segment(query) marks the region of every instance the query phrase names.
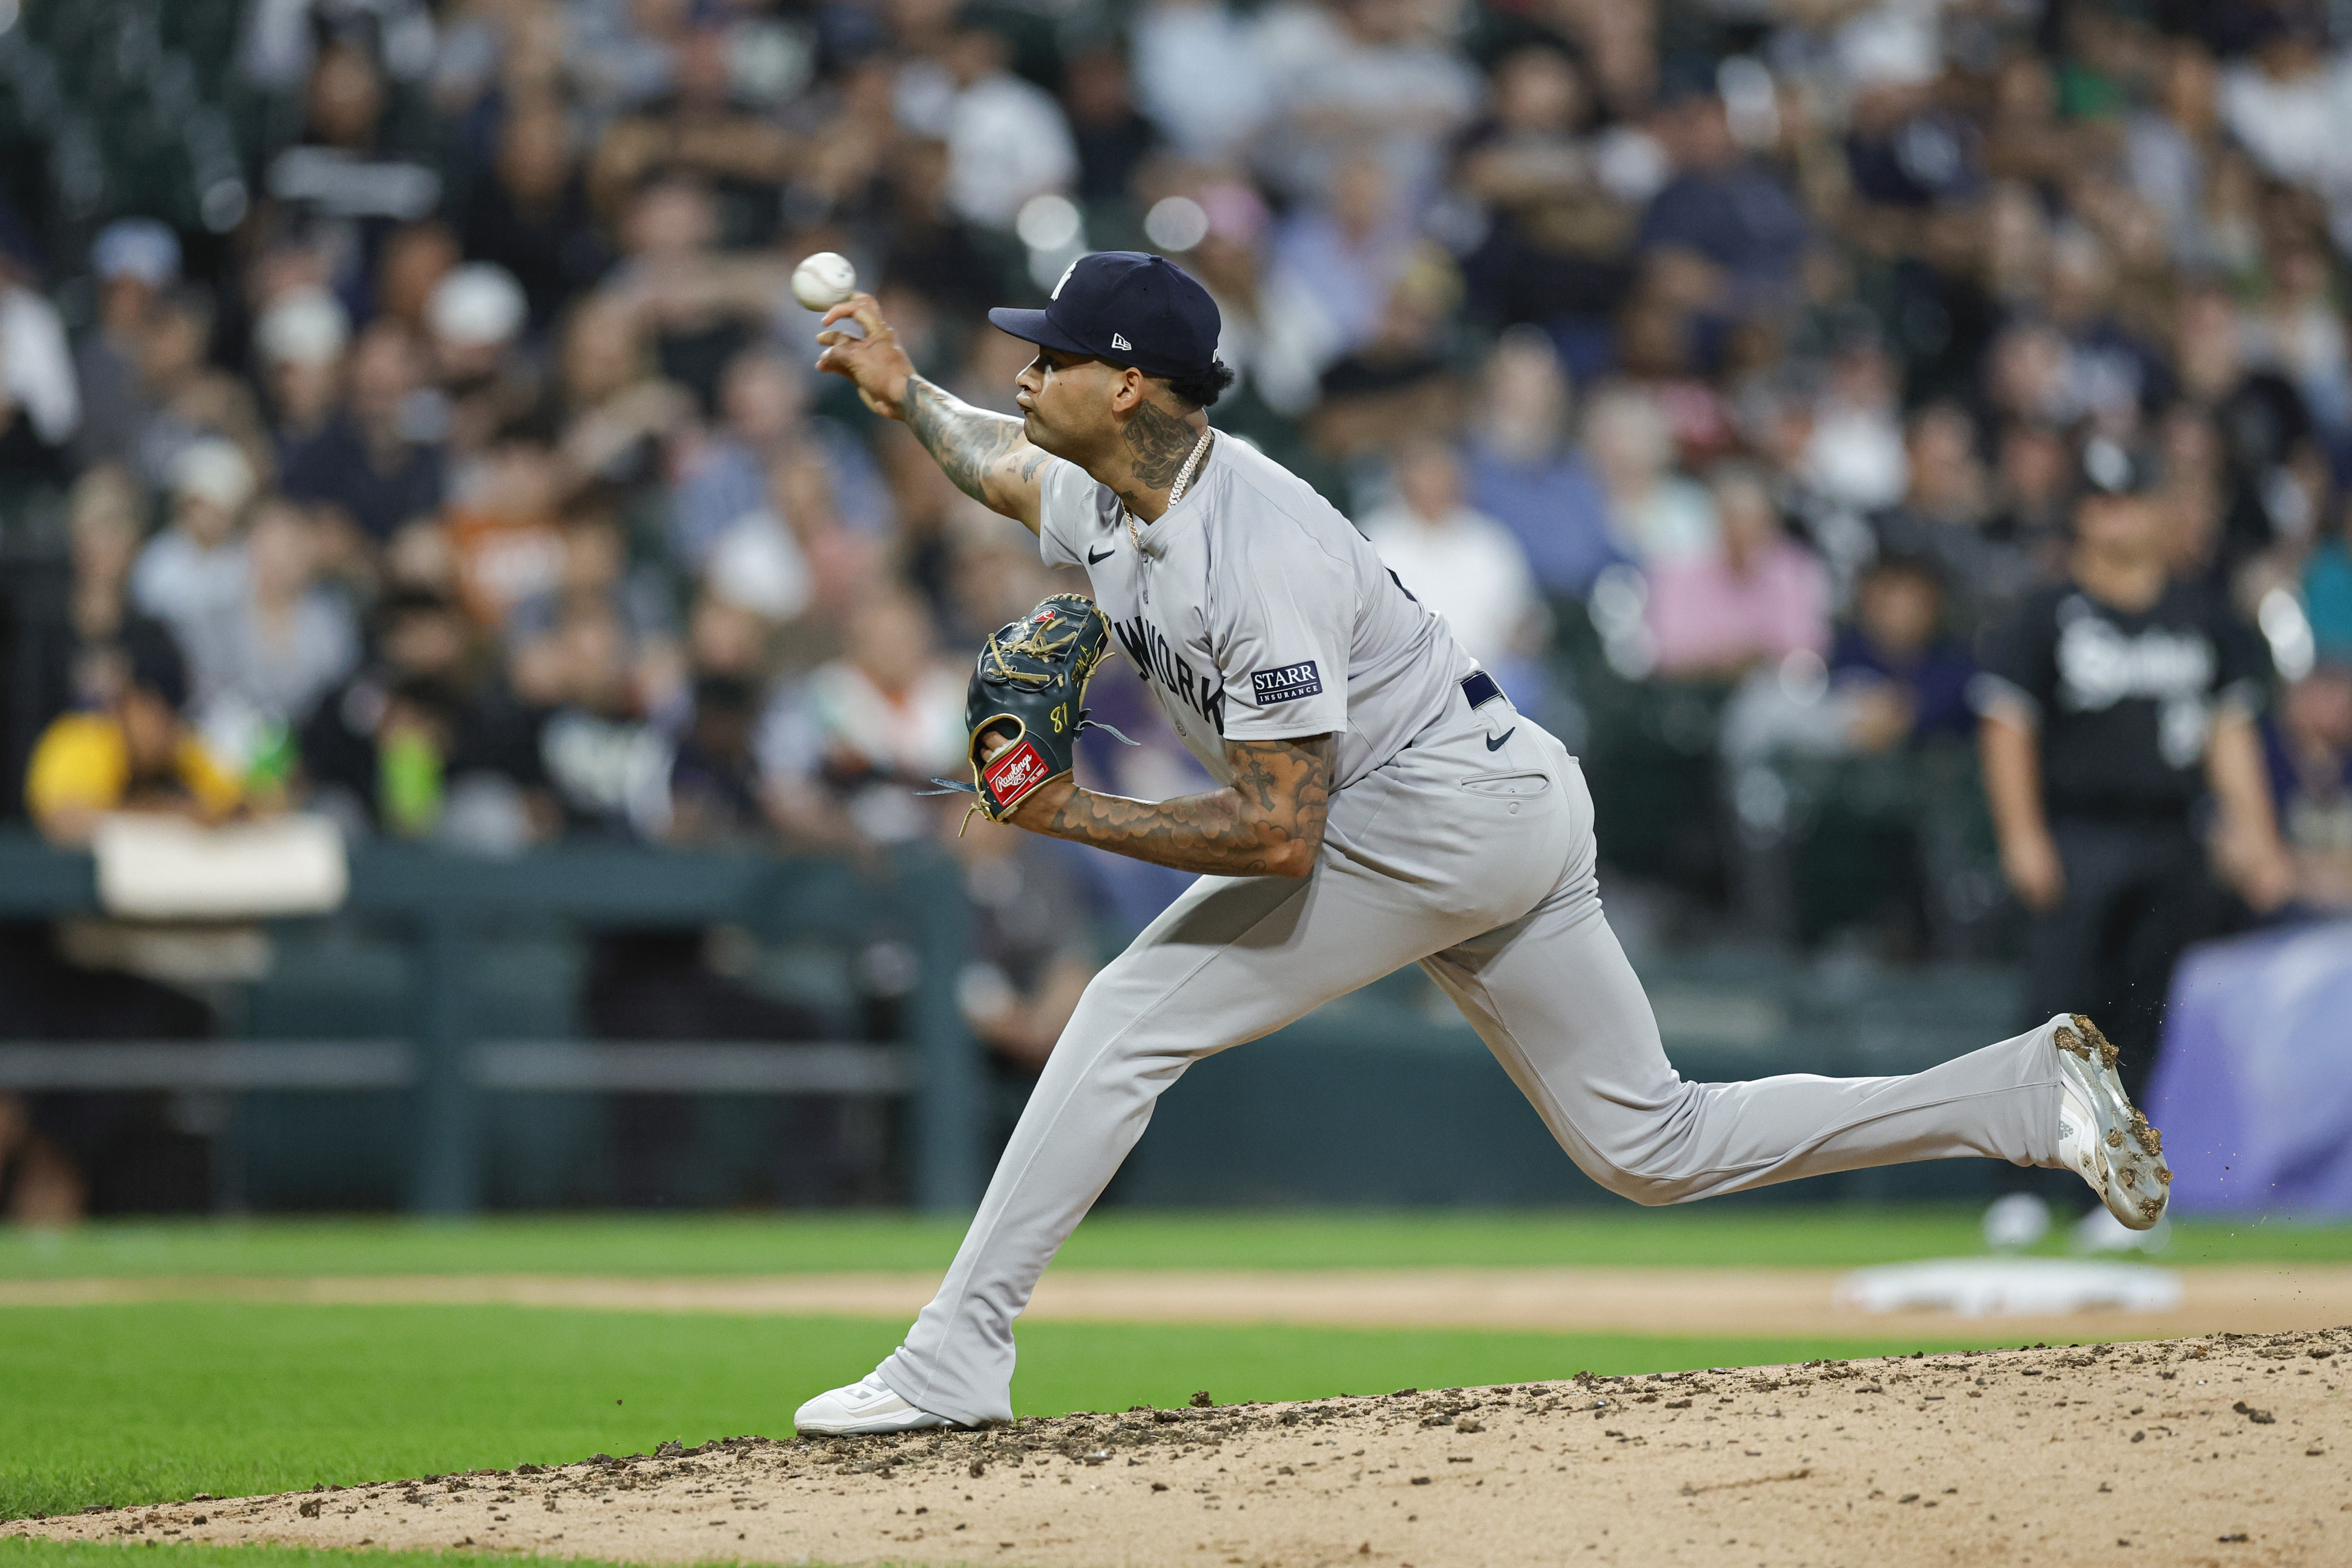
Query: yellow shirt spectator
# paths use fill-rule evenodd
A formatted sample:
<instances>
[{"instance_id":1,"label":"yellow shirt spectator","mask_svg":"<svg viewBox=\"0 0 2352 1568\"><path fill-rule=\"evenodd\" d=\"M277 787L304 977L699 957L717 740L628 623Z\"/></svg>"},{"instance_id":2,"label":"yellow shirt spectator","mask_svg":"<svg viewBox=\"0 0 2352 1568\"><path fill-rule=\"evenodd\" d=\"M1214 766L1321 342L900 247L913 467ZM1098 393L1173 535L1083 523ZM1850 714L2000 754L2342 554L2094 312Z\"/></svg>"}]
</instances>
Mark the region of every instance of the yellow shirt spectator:
<instances>
[{"instance_id":1,"label":"yellow shirt spectator","mask_svg":"<svg viewBox=\"0 0 2352 1568\"><path fill-rule=\"evenodd\" d=\"M121 723L110 714L70 713L55 720L40 736L29 765L26 787L26 805L37 820L46 820L61 812L108 812L124 805L132 783L130 750ZM207 818L225 817L241 803L240 786L194 736L184 734L174 749L170 773Z\"/></svg>"}]
</instances>

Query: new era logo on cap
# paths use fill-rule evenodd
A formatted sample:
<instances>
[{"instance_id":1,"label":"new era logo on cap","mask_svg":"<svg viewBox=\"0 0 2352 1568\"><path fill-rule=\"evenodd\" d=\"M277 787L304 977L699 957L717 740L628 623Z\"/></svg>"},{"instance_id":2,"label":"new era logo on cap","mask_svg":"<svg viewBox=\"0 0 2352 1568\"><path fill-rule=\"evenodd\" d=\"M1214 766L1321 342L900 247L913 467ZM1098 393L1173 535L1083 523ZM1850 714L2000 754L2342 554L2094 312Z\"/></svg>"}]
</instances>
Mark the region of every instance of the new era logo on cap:
<instances>
[{"instance_id":1,"label":"new era logo on cap","mask_svg":"<svg viewBox=\"0 0 2352 1568\"><path fill-rule=\"evenodd\" d=\"M1056 351L1132 366L1154 376L1193 376L1207 372L1214 362L1221 324L1218 309L1205 289L1166 258L1140 252L1108 251L1079 257L1057 281L1045 310L995 308L988 312L991 322L1012 336Z\"/></svg>"}]
</instances>

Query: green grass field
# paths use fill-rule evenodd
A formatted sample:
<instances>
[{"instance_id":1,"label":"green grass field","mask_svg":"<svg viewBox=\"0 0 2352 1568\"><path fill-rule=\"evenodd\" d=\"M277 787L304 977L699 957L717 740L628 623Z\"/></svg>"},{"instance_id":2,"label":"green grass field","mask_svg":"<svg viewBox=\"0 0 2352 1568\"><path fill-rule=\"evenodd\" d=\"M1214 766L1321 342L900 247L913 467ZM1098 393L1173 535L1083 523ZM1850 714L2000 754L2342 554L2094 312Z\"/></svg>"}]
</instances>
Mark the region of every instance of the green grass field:
<instances>
[{"instance_id":1,"label":"green grass field","mask_svg":"<svg viewBox=\"0 0 2352 1568\"><path fill-rule=\"evenodd\" d=\"M0 1310L0 1518L211 1493L223 1496L652 1449L657 1442L755 1433L783 1436L800 1398L866 1370L897 1342L902 1322L492 1307L305 1306L194 1302ZM899 1216L500 1220L446 1225L367 1220L94 1226L64 1237L0 1237L0 1279L470 1273L725 1274L845 1268L939 1268L953 1249L958 1227ZM1088 1222L1066 1251L1062 1267L1302 1268L1513 1264L1850 1266L1979 1250L1972 1212L1754 1209L1513 1215L1104 1215ZM1748 1339L1035 1323L1024 1326L1016 1405L1032 1413L1176 1404L1205 1387L1222 1403L1612 1373L2001 1343L1998 1325L1935 1341ZM2352 1259L2352 1229L2270 1226L2181 1226L2167 1263ZM109 1568L115 1558L5 1543L0 1568ZM253 1553L236 1568L325 1568L331 1554Z\"/></svg>"},{"instance_id":2,"label":"green grass field","mask_svg":"<svg viewBox=\"0 0 2352 1568\"><path fill-rule=\"evenodd\" d=\"M518 1272L707 1276L944 1268L961 1235L961 1223L882 1213L795 1216L501 1218L441 1223L378 1219L95 1225L64 1236L0 1233L0 1279L176 1275L305 1276ZM1980 1251L1978 1210L1962 1207L1803 1209L1727 1203L1684 1208L1536 1212L1108 1213L1088 1218L1057 1259L1056 1268L1291 1268L1590 1265L1847 1267ZM2178 1223L2166 1264L2352 1260L2352 1228L2270 1221ZM2063 1237L2054 1232L2041 1251L2063 1251Z\"/></svg>"},{"instance_id":3,"label":"green grass field","mask_svg":"<svg viewBox=\"0 0 2352 1568\"><path fill-rule=\"evenodd\" d=\"M134 1552L153 1568L494 1568L537 1564L555 1565L576 1560L499 1553L326 1550L278 1547L222 1547L186 1543L149 1543L143 1548L0 1538L0 1568L123 1568L125 1557Z\"/></svg>"}]
</instances>

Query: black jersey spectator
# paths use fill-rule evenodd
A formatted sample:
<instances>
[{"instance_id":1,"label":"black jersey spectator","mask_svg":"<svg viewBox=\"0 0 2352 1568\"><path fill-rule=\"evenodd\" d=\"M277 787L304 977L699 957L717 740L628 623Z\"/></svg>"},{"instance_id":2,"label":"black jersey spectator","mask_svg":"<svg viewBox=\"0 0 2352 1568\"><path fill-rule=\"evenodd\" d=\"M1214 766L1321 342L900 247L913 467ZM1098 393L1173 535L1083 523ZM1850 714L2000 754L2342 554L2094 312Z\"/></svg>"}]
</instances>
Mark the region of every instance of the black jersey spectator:
<instances>
[{"instance_id":1,"label":"black jersey spectator","mask_svg":"<svg viewBox=\"0 0 2352 1568\"><path fill-rule=\"evenodd\" d=\"M1075 140L1078 164L1077 195L1087 205L1120 203L1129 198L1137 170L1160 148L1158 128L1136 109L1125 58L1116 49L1096 49L1076 56L1067 66L1064 97Z\"/></svg>"},{"instance_id":2,"label":"black jersey spectator","mask_svg":"<svg viewBox=\"0 0 2352 1568\"><path fill-rule=\"evenodd\" d=\"M527 299L531 330L542 332L551 326L566 300L594 284L612 263L612 253L594 223L583 177L572 151L570 124L560 102L534 98L516 103L507 110L494 163L470 194L459 226L467 258L499 265L519 281Z\"/></svg>"},{"instance_id":3,"label":"black jersey spectator","mask_svg":"<svg viewBox=\"0 0 2352 1568\"><path fill-rule=\"evenodd\" d=\"M2095 437L2084 444L2068 580L2030 595L2013 620L1986 636L1974 690L1987 784L2005 877L2035 920L2028 953L2028 1009L2038 1019L2064 1009L2091 1012L2124 1052L2126 1081L2140 1082L2157 1040L2171 964L2188 942L2211 931L2221 912L2208 868L2208 852L2254 910L2273 909L2291 894L2294 871L2278 837L2254 721L2269 672L2263 651L2200 588L2168 580L2163 516L2148 493L2153 476L2145 463L2119 445Z\"/></svg>"}]
</instances>

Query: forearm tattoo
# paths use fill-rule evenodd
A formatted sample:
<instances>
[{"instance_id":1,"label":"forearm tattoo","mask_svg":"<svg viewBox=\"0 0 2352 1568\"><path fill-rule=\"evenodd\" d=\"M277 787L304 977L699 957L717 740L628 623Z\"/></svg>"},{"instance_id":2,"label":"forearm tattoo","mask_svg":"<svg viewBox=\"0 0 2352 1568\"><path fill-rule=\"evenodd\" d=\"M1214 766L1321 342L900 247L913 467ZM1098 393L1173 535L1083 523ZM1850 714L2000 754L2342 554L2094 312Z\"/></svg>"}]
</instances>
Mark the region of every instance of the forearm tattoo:
<instances>
[{"instance_id":1,"label":"forearm tattoo","mask_svg":"<svg viewBox=\"0 0 2352 1568\"><path fill-rule=\"evenodd\" d=\"M992 504L986 491L990 469L1024 438L1022 420L975 408L918 376L909 376L904 418L907 426L961 491L985 505Z\"/></svg>"},{"instance_id":2,"label":"forearm tattoo","mask_svg":"<svg viewBox=\"0 0 2352 1568\"><path fill-rule=\"evenodd\" d=\"M1234 783L1224 789L1155 803L1074 790L1058 806L1046 832L1127 856L1192 873L1243 876L1303 873L1322 842L1328 816L1335 750L1333 737L1327 735L1300 740L1227 742L1226 754L1234 770Z\"/></svg>"}]
</instances>

